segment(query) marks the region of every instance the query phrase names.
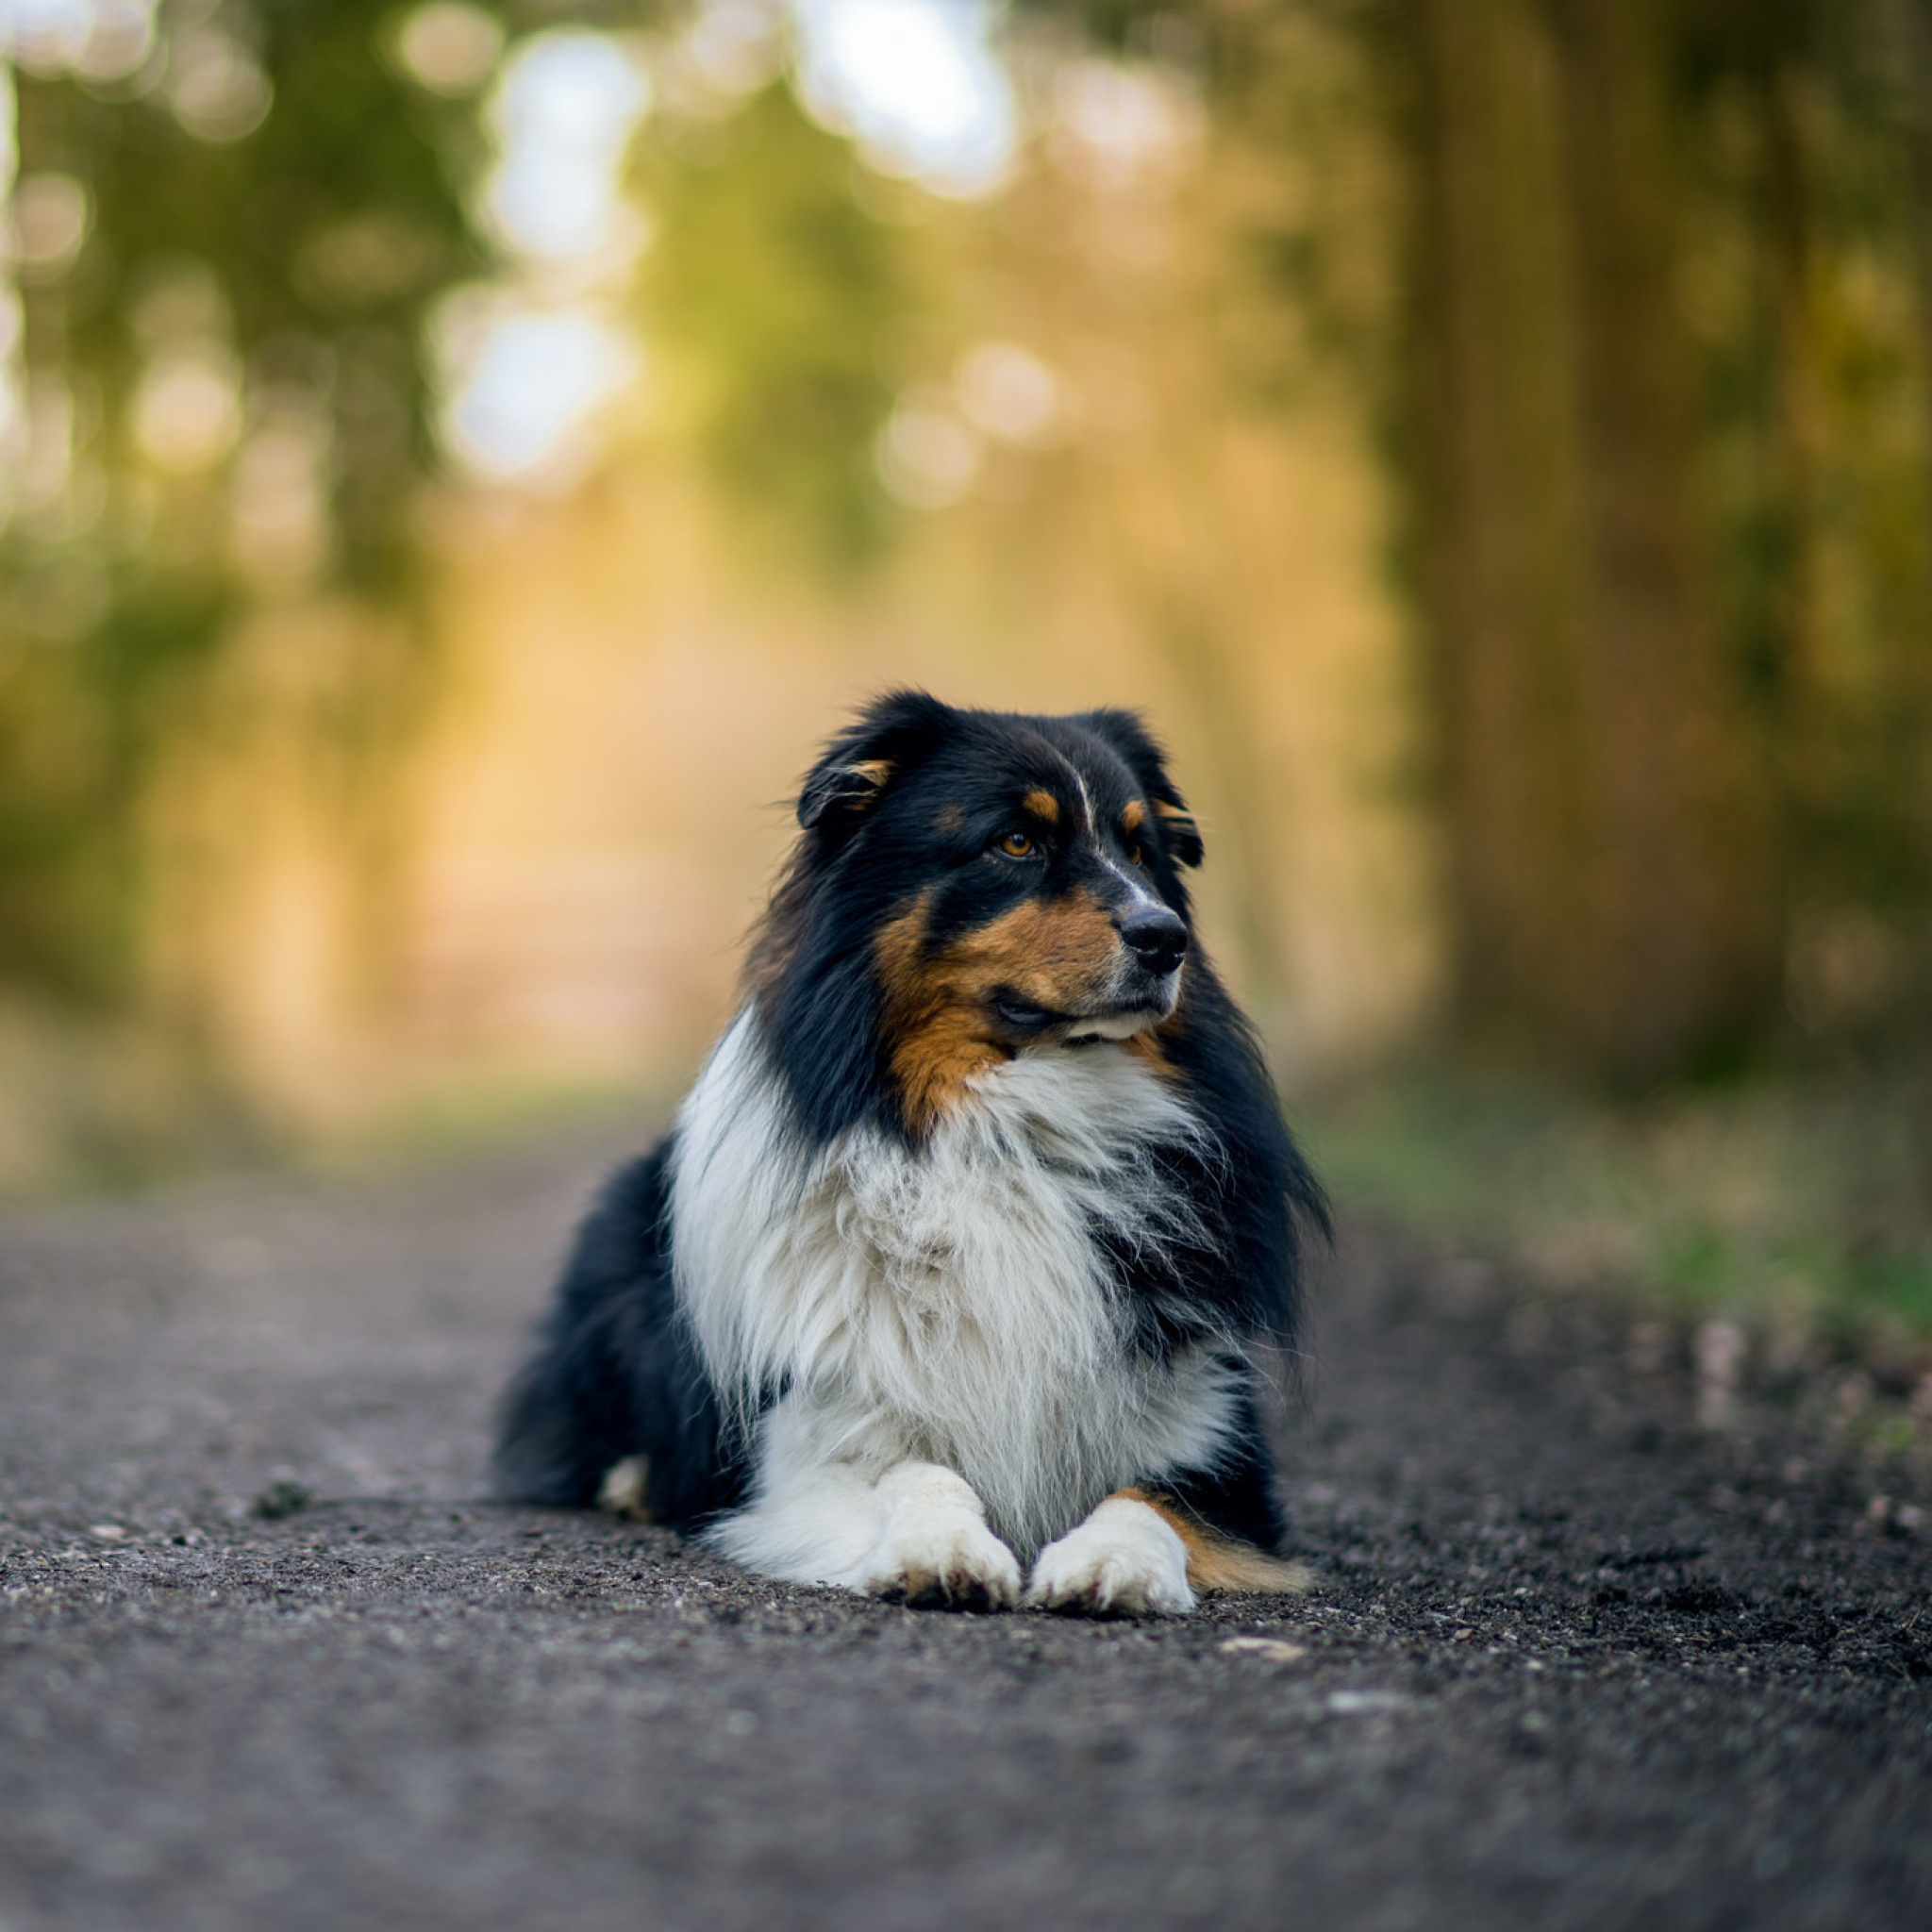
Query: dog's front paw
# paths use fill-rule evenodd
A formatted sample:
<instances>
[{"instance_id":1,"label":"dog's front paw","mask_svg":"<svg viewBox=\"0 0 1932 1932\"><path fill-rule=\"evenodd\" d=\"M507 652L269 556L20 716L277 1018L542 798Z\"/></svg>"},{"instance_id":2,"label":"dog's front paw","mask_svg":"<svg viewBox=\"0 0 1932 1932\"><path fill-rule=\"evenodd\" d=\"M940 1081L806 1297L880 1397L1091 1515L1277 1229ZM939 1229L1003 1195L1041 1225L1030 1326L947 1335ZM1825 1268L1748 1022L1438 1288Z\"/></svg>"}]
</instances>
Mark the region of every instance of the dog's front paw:
<instances>
[{"instance_id":1,"label":"dog's front paw","mask_svg":"<svg viewBox=\"0 0 1932 1932\"><path fill-rule=\"evenodd\" d=\"M866 1593L915 1607L979 1610L1010 1609L1019 1603L1023 1579L1013 1553L985 1525L981 1506L968 1486L953 1473L927 1466L908 1465L882 1479L879 1489L892 1507L858 1585Z\"/></svg>"},{"instance_id":2,"label":"dog's front paw","mask_svg":"<svg viewBox=\"0 0 1932 1932\"><path fill-rule=\"evenodd\" d=\"M1186 1615L1195 1607L1195 1598L1187 1579L1187 1551L1175 1530L1147 1505L1124 1498L1111 1498L1098 1506L1082 1524L1040 1553L1024 1600L1027 1606L1063 1613L1106 1616Z\"/></svg>"},{"instance_id":3,"label":"dog's front paw","mask_svg":"<svg viewBox=\"0 0 1932 1932\"><path fill-rule=\"evenodd\" d=\"M860 1586L866 1593L918 1607L990 1610L1014 1608L1020 1598L1022 1579L1015 1557L982 1523L963 1515L904 1525L883 1538L874 1553Z\"/></svg>"}]
</instances>

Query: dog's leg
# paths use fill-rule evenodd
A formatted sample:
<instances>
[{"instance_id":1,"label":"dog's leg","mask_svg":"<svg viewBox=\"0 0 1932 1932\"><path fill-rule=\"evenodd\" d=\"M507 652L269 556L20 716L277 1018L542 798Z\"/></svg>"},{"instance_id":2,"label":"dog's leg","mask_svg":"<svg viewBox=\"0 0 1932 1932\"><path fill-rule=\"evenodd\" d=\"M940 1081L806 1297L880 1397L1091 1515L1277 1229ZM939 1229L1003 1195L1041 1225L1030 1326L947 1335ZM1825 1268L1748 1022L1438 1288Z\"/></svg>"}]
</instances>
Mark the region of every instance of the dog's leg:
<instances>
[{"instance_id":1,"label":"dog's leg","mask_svg":"<svg viewBox=\"0 0 1932 1932\"><path fill-rule=\"evenodd\" d=\"M1020 1599L1022 1579L1014 1554L986 1526L984 1506L967 1483L954 1472L934 1464L908 1461L896 1466L878 1480L873 1494L882 1507L882 1525L858 1586L866 1592L919 1606L981 1609L1012 1608Z\"/></svg>"},{"instance_id":2,"label":"dog's leg","mask_svg":"<svg viewBox=\"0 0 1932 1932\"><path fill-rule=\"evenodd\" d=\"M960 1476L937 1464L905 1460L874 1480L854 1464L831 1463L791 1470L780 1480L762 1482L755 1503L715 1526L707 1540L745 1568L789 1580L830 1584L916 1606L986 1609L1011 1608L1019 1600L1022 1580L1016 1558L986 1524L983 1504Z\"/></svg>"},{"instance_id":3,"label":"dog's leg","mask_svg":"<svg viewBox=\"0 0 1932 1932\"><path fill-rule=\"evenodd\" d=\"M1196 1598L1188 1579L1189 1553L1180 1534L1163 1514L1134 1491L1121 1491L1104 1500L1077 1527L1046 1547L1037 1558L1025 1597L1028 1607L1077 1614L1135 1616L1189 1614L1195 1607Z\"/></svg>"},{"instance_id":4,"label":"dog's leg","mask_svg":"<svg viewBox=\"0 0 1932 1932\"><path fill-rule=\"evenodd\" d=\"M1300 1593L1310 1587L1308 1571L1216 1527L1174 1494L1131 1488L1110 1495L1077 1527L1047 1547L1037 1560L1025 1599L1028 1606L1074 1613L1127 1615L1187 1614L1201 1594Z\"/></svg>"}]
</instances>

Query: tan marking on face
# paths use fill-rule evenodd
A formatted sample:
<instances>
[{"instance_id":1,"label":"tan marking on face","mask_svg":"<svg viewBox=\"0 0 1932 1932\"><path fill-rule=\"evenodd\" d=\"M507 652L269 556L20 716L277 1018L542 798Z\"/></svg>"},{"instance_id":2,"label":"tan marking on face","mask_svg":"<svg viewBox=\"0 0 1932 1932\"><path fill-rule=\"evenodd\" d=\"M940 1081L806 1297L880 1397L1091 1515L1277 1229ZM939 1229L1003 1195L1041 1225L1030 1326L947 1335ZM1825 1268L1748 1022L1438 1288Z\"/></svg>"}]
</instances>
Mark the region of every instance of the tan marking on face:
<instances>
[{"instance_id":1,"label":"tan marking on face","mask_svg":"<svg viewBox=\"0 0 1932 1932\"><path fill-rule=\"evenodd\" d=\"M931 896L928 891L881 930L874 953L885 1003L884 1029L889 1044L890 1063L908 1125L917 1133L926 1132L941 1112L958 1099L968 1078L1009 1058L1009 1050L992 1038L985 1017L957 996L924 951Z\"/></svg>"},{"instance_id":2,"label":"tan marking on face","mask_svg":"<svg viewBox=\"0 0 1932 1932\"><path fill-rule=\"evenodd\" d=\"M1163 1078L1174 1078L1177 1071L1169 1058L1162 1037L1164 1024L1143 1028L1122 1042L1127 1052L1142 1061L1156 1074Z\"/></svg>"},{"instance_id":3,"label":"tan marking on face","mask_svg":"<svg viewBox=\"0 0 1932 1932\"><path fill-rule=\"evenodd\" d=\"M885 1029L891 1069L909 1125L921 1133L961 1096L969 1077L1011 1058L1013 1047L1001 1037L990 1001L1005 990L1051 1011L1076 1013L1106 998L1120 944L1111 918L1100 902L1084 893L1052 901L1031 900L931 954L924 949L931 897L926 892L880 930L874 957L886 1005Z\"/></svg>"},{"instance_id":4,"label":"tan marking on face","mask_svg":"<svg viewBox=\"0 0 1932 1932\"><path fill-rule=\"evenodd\" d=\"M1180 1073L1171 1056L1170 1047L1188 1024L1187 1008L1191 962L1184 958L1181 967L1174 1006L1165 1018L1137 1032L1123 1042L1126 1049L1163 1079L1177 1080Z\"/></svg>"},{"instance_id":5,"label":"tan marking on face","mask_svg":"<svg viewBox=\"0 0 1932 1932\"><path fill-rule=\"evenodd\" d=\"M1058 1012L1078 1012L1107 993L1121 944L1111 915L1092 894L1081 892L1052 900L1029 899L997 919L952 942L936 962L957 991L983 1002L1000 988L1009 988L1025 1000Z\"/></svg>"},{"instance_id":6,"label":"tan marking on face","mask_svg":"<svg viewBox=\"0 0 1932 1932\"><path fill-rule=\"evenodd\" d=\"M1121 821L1123 832L1130 838L1141 831L1145 822L1145 811L1142 803L1137 799L1129 802L1123 811Z\"/></svg>"},{"instance_id":7,"label":"tan marking on face","mask_svg":"<svg viewBox=\"0 0 1932 1932\"><path fill-rule=\"evenodd\" d=\"M1305 1593L1312 1582L1306 1566L1290 1562L1214 1530L1174 1500L1137 1487L1114 1491L1107 1500L1138 1501L1152 1509L1174 1528L1186 1549L1188 1580L1194 1590L1202 1594Z\"/></svg>"},{"instance_id":8,"label":"tan marking on face","mask_svg":"<svg viewBox=\"0 0 1932 1932\"><path fill-rule=\"evenodd\" d=\"M956 835L964 830L966 824L965 813L957 806L948 804L939 808L935 822L939 829L949 836Z\"/></svg>"},{"instance_id":9,"label":"tan marking on face","mask_svg":"<svg viewBox=\"0 0 1932 1932\"><path fill-rule=\"evenodd\" d=\"M1058 825L1060 818L1060 805L1052 793L1042 789L1035 789L1024 794L1021 802L1024 810L1048 824Z\"/></svg>"},{"instance_id":10,"label":"tan marking on face","mask_svg":"<svg viewBox=\"0 0 1932 1932\"><path fill-rule=\"evenodd\" d=\"M892 761L884 759L861 760L844 768L846 774L858 780L871 789L868 792L851 801L848 809L855 811L867 811L875 804L893 770Z\"/></svg>"}]
</instances>

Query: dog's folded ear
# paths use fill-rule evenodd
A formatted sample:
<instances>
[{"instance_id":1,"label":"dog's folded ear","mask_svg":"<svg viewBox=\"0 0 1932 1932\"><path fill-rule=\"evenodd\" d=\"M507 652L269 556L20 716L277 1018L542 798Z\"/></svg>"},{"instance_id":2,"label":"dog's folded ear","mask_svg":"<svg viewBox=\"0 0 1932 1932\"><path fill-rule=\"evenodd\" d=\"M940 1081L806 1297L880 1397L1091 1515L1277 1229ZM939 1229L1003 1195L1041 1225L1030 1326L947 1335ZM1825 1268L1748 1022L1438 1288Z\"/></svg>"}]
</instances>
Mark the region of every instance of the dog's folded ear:
<instances>
[{"instance_id":1,"label":"dog's folded ear","mask_svg":"<svg viewBox=\"0 0 1932 1932\"><path fill-rule=\"evenodd\" d=\"M1107 707L1081 714L1077 722L1102 739L1124 759L1155 808L1168 851L1178 864L1191 868L1203 863L1205 845L1196 822L1168 774L1166 752L1136 712Z\"/></svg>"},{"instance_id":2,"label":"dog's folded ear","mask_svg":"<svg viewBox=\"0 0 1932 1932\"><path fill-rule=\"evenodd\" d=\"M860 815L876 804L894 770L891 760L868 758L848 763L822 764L808 778L798 800L797 814L801 826L812 830L828 819Z\"/></svg>"},{"instance_id":3,"label":"dog's folded ear","mask_svg":"<svg viewBox=\"0 0 1932 1932\"><path fill-rule=\"evenodd\" d=\"M1169 850L1177 863L1191 868L1201 865L1205 855L1204 841L1195 820L1175 793L1172 798L1155 796L1155 811L1162 828Z\"/></svg>"},{"instance_id":4,"label":"dog's folded ear","mask_svg":"<svg viewBox=\"0 0 1932 1932\"><path fill-rule=\"evenodd\" d=\"M800 826L836 840L855 829L858 822L878 805L889 785L923 758L939 741L955 717L951 708L922 691L906 690L885 693L830 741L802 786L796 809Z\"/></svg>"}]
</instances>

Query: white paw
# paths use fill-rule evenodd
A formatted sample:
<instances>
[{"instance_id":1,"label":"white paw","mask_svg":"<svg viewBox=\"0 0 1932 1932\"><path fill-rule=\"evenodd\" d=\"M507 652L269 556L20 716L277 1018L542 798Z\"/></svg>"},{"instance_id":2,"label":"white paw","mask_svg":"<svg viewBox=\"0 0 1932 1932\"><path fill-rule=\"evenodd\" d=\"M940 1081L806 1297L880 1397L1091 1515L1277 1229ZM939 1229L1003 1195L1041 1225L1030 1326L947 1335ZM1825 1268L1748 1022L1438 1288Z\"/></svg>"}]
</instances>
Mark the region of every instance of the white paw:
<instances>
[{"instance_id":1,"label":"white paw","mask_svg":"<svg viewBox=\"0 0 1932 1932\"><path fill-rule=\"evenodd\" d=\"M649 1465L647 1459L640 1455L622 1458L604 1474L596 1500L599 1508L616 1516L647 1523L652 1520L648 1504Z\"/></svg>"},{"instance_id":2,"label":"white paw","mask_svg":"<svg viewBox=\"0 0 1932 1932\"><path fill-rule=\"evenodd\" d=\"M1187 1552L1177 1533L1152 1507L1132 1499L1113 1498L1102 1503L1082 1524L1040 1553L1025 1597L1026 1606L1070 1613L1098 1615L1186 1615L1195 1607L1195 1598L1187 1579Z\"/></svg>"},{"instance_id":3,"label":"white paw","mask_svg":"<svg viewBox=\"0 0 1932 1932\"><path fill-rule=\"evenodd\" d=\"M858 1587L867 1593L922 1607L1002 1609L1017 1606L1023 1582L1014 1554L985 1525L982 1504L964 1482L952 1473L927 1465L907 1465L881 1479L877 1490L890 1506L885 1525L863 1569Z\"/></svg>"}]
</instances>

